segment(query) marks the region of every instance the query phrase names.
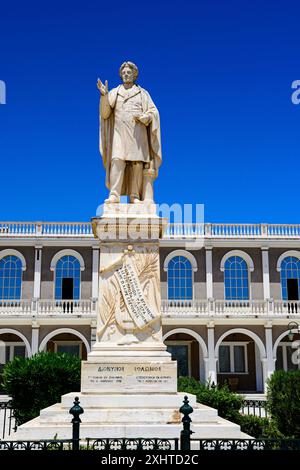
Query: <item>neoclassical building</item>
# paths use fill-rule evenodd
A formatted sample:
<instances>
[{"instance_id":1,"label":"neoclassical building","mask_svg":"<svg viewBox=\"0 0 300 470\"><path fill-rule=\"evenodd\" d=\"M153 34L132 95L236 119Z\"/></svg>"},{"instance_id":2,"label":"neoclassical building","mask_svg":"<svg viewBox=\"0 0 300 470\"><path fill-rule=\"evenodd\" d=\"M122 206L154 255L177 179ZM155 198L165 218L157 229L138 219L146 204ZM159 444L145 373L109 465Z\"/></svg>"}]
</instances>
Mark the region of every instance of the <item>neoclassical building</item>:
<instances>
[{"instance_id":1,"label":"neoclassical building","mask_svg":"<svg viewBox=\"0 0 300 470\"><path fill-rule=\"evenodd\" d=\"M220 383L227 381L233 389L249 393L264 392L267 379L275 369L291 369L300 367L292 361L293 340L299 339L300 307L300 225L242 224L170 224L160 244L162 308L162 316L164 339L168 349L177 360L180 375L190 375L202 381L209 380ZM1 367L15 356L30 356L39 351L67 351L85 359L95 338L98 289L99 245L93 235L90 223L21 223L1 222L0 227L0 361Z\"/></svg>"}]
</instances>

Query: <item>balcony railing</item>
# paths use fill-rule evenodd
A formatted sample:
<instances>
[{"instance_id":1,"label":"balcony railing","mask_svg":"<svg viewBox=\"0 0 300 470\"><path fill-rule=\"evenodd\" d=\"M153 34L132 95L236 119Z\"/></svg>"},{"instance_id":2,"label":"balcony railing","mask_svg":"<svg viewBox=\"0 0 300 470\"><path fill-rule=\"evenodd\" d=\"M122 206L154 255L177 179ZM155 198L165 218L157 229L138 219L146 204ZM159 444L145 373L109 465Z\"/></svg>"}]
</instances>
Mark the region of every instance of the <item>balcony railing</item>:
<instances>
[{"instance_id":1,"label":"balcony railing","mask_svg":"<svg viewBox=\"0 0 300 470\"><path fill-rule=\"evenodd\" d=\"M0 222L0 237L72 237L93 237L91 222Z\"/></svg>"},{"instance_id":2,"label":"balcony railing","mask_svg":"<svg viewBox=\"0 0 300 470\"><path fill-rule=\"evenodd\" d=\"M30 300L25 300L21 299L23 300L0 300L0 315L3 316L7 316L5 315L12 316L32 316L32 301Z\"/></svg>"},{"instance_id":3,"label":"balcony railing","mask_svg":"<svg viewBox=\"0 0 300 470\"><path fill-rule=\"evenodd\" d=\"M36 301L36 307L37 315L41 316L62 315L70 315L89 316L93 316L96 312L96 302L88 299L82 299L80 300L42 300Z\"/></svg>"},{"instance_id":4,"label":"balcony railing","mask_svg":"<svg viewBox=\"0 0 300 470\"><path fill-rule=\"evenodd\" d=\"M178 223L176 224L169 224L167 227L164 238L178 239L187 238L266 238L270 239L279 238L300 238L300 224L226 224L222 223L188 224Z\"/></svg>"},{"instance_id":5,"label":"balcony railing","mask_svg":"<svg viewBox=\"0 0 300 470\"><path fill-rule=\"evenodd\" d=\"M162 316L167 317L178 317L182 316L186 317L193 316L206 316L208 313L208 300L162 300L161 308Z\"/></svg>"},{"instance_id":6,"label":"balcony railing","mask_svg":"<svg viewBox=\"0 0 300 470\"><path fill-rule=\"evenodd\" d=\"M166 318L212 317L217 318L233 318L237 317L252 318L300 318L300 301L260 300L239 301L195 299L196 300L162 300L161 308L162 316ZM53 317L96 317L97 313L97 301L89 299L73 300L45 300L4 300L0 301L0 318L11 317L42 317L46 318Z\"/></svg>"},{"instance_id":7,"label":"balcony railing","mask_svg":"<svg viewBox=\"0 0 300 470\"><path fill-rule=\"evenodd\" d=\"M236 317L268 318L289 317L300 317L300 301L260 300L239 301L217 300L162 300L162 317L213 317L217 318Z\"/></svg>"},{"instance_id":8,"label":"balcony railing","mask_svg":"<svg viewBox=\"0 0 300 470\"><path fill-rule=\"evenodd\" d=\"M34 300L0 300L0 316L33 317L70 316L91 317L96 315L96 309L97 301L88 299L72 300Z\"/></svg>"},{"instance_id":9,"label":"balcony railing","mask_svg":"<svg viewBox=\"0 0 300 470\"><path fill-rule=\"evenodd\" d=\"M200 224L202 223L175 223L168 225L164 235L164 239L180 239L223 238L246 238L291 239L300 238L300 224L244 224L210 223ZM71 238L93 238L92 226L90 222L0 222L0 238L20 237L28 238L32 237L53 238L58 238L62 237Z\"/></svg>"}]
</instances>

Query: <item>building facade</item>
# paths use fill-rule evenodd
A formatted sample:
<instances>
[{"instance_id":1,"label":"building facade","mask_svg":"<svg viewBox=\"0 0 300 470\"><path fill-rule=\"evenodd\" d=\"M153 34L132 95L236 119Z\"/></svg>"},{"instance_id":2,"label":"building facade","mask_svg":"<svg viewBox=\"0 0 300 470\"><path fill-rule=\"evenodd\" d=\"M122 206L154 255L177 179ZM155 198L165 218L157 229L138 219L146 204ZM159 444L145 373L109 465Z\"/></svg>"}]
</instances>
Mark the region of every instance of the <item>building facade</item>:
<instances>
[{"instance_id":1,"label":"building facade","mask_svg":"<svg viewBox=\"0 0 300 470\"><path fill-rule=\"evenodd\" d=\"M173 357L178 360L179 374L192 376L202 381L210 380L216 383L227 381L233 390L251 393L265 392L267 378L277 369L294 369L300 366L294 361L295 341L299 340L300 306L300 225L245 224L170 224L160 242L162 317L164 340ZM98 291L99 245L93 235L90 223L51 223L0 222L0 367L15 356L30 356L40 351L63 351L78 355L85 359L96 337L96 324Z\"/></svg>"}]
</instances>

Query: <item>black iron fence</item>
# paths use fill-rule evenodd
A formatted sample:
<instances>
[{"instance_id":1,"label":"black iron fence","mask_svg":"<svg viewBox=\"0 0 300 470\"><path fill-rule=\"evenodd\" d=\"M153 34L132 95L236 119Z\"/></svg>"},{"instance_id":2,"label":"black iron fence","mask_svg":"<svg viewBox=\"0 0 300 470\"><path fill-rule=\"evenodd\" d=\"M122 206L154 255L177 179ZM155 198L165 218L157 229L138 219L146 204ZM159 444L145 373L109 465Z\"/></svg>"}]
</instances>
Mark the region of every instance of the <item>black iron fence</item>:
<instances>
[{"instance_id":1,"label":"black iron fence","mask_svg":"<svg viewBox=\"0 0 300 470\"><path fill-rule=\"evenodd\" d=\"M111 451L125 451L123 450L138 451L142 450L149 451L160 451L179 450L180 448L179 438L168 439L162 438L107 438L101 439L87 438L85 444L86 444L85 448L88 450Z\"/></svg>"},{"instance_id":2,"label":"black iron fence","mask_svg":"<svg viewBox=\"0 0 300 470\"><path fill-rule=\"evenodd\" d=\"M267 405L267 401L263 400L253 400L249 399L251 400L244 400L241 410L240 410L242 414L248 415L252 415L260 417L269 417L268 412Z\"/></svg>"},{"instance_id":3,"label":"black iron fence","mask_svg":"<svg viewBox=\"0 0 300 470\"><path fill-rule=\"evenodd\" d=\"M287 450L300 451L300 439L191 439L191 449L201 451L254 451Z\"/></svg>"},{"instance_id":4,"label":"black iron fence","mask_svg":"<svg viewBox=\"0 0 300 470\"><path fill-rule=\"evenodd\" d=\"M16 420L14 416L14 412L10 401L3 401L1 402L0 403L0 439L4 439L9 436L12 432L16 431L17 427L17 425Z\"/></svg>"},{"instance_id":5,"label":"black iron fence","mask_svg":"<svg viewBox=\"0 0 300 470\"><path fill-rule=\"evenodd\" d=\"M79 447L76 446L77 442L71 439L59 440L19 441L8 441L0 440L0 450L15 451L15 450L36 451L56 451L88 451L111 452L138 451L185 451L180 440L176 438L171 439L151 438L111 438L99 439L87 438L79 441ZM260 452L269 451L300 451L300 439L291 439L190 439L191 446L189 450L201 452L225 451L256 451Z\"/></svg>"},{"instance_id":6,"label":"black iron fence","mask_svg":"<svg viewBox=\"0 0 300 470\"><path fill-rule=\"evenodd\" d=\"M8 440L10 441L0 440L0 451L3 450L11 451L20 450L30 451L39 450L47 451L48 450L60 450L58 451L67 450L75 450L75 448L73 449L73 439L65 440L57 440L52 440L27 441L17 440L19 441Z\"/></svg>"}]
</instances>

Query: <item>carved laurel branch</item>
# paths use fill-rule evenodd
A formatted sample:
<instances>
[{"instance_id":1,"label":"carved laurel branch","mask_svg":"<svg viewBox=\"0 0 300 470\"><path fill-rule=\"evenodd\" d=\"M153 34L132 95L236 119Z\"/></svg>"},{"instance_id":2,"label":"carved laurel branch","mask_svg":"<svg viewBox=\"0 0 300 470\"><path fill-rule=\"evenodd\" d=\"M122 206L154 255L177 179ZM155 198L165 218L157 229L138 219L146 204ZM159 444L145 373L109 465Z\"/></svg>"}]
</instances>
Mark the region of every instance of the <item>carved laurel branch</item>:
<instances>
[{"instance_id":1,"label":"carved laurel branch","mask_svg":"<svg viewBox=\"0 0 300 470\"><path fill-rule=\"evenodd\" d=\"M103 287L103 291L102 300L100 308L100 317L104 326L106 327L110 326L113 322L114 318L114 314L116 307L117 297L117 292L115 292L116 295L113 295L113 290L115 289L111 288L108 288L108 283L104 283L106 284ZM112 286L113 287L113 283Z\"/></svg>"},{"instance_id":2,"label":"carved laurel branch","mask_svg":"<svg viewBox=\"0 0 300 470\"><path fill-rule=\"evenodd\" d=\"M158 279L157 271L158 253L139 254L138 252L135 257L135 261L136 267L138 274L139 279L141 283L145 280L153 277Z\"/></svg>"}]
</instances>

